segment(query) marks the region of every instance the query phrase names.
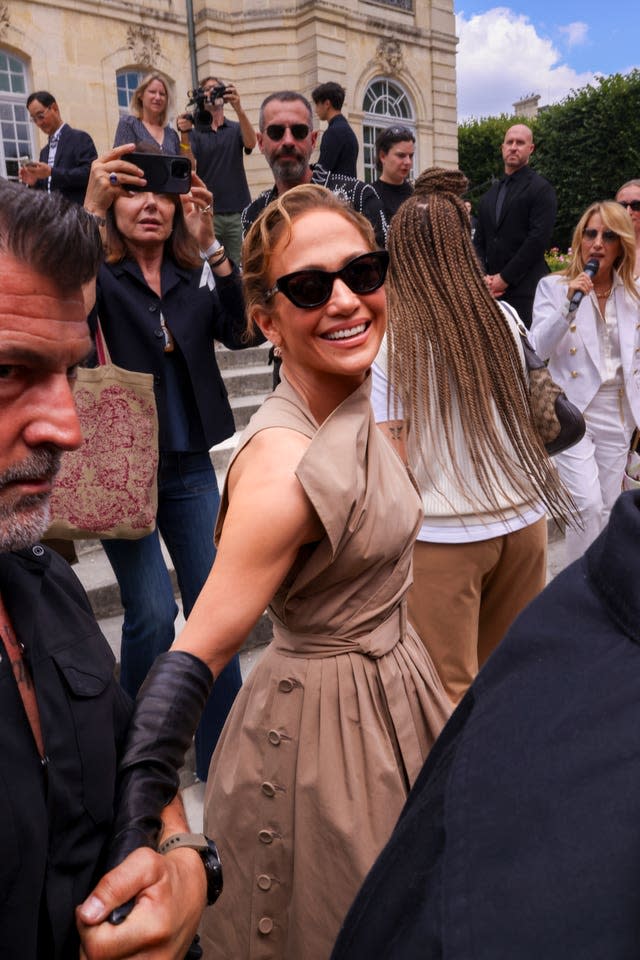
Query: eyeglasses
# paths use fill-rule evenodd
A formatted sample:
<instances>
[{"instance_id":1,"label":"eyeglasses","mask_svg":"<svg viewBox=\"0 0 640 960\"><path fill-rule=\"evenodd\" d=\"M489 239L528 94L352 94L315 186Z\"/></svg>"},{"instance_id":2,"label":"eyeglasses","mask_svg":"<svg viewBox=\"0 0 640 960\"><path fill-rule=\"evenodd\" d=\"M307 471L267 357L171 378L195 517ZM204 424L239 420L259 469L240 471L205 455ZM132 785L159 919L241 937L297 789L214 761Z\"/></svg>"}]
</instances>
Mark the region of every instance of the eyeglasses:
<instances>
[{"instance_id":1,"label":"eyeglasses","mask_svg":"<svg viewBox=\"0 0 640 960\"><path fill-rule=\"evenodd\" d=\"M640 212L640 200L634 200L632 201L618 201L619 205L623 206L623 208L630 208L634 212Z\"/></svg>"},{"instance_id":2,"label":"eyeglasses","mask_svg":"<svg viewBox=\"0 0 640 960\"><path fill-rule=\"evenodd\" d=\"M275 124L271 124L267 126L265 131L268 137L273 141L278 141L282 140L287 129L289 129L294 139L300 141L306 139L309 134L310 130L308 125L300 123L291 125Z\"/></svg>"},{"instance_id":3,"label":"eyeglasses","mask_svg":"<svg viewBox=\"0 0 640 960\"><path fill-rule=\"evenodd\" d=\"M600 235L604 243L614 243L619 239L619 235L615 232L611 230L605 230L601 232L593 228L588 228L583 230L583 238L593 242Z\"/></svg>"},{"instance_id":4,"label":"eyeglasses","mask_svg":"<svg viewBox=\"0 0 640 960\"><path fill-rule=\"evenodd\" d=\"M42 122L51 108L48 105L43 111L36 114L30 116L31 121L37 124Z\"/></svg>"},{"instance_id":5,"label":"eyeglasses","mask_svg":"<svg viewBox=\"0 0 640 960\"><path fill-rule=\"evenodd\" d=\"M265 295L265 299L269 299L279 292L283 293L296 307L310 309L324 305L331 297L335 280L339 278L353 292L359 295L372 293L383 285L386 275L389 259L387 251L379 250L356 257L339 270L334 272L317 269L300 270L281 277Z\"/></svg>"}]
</instances>

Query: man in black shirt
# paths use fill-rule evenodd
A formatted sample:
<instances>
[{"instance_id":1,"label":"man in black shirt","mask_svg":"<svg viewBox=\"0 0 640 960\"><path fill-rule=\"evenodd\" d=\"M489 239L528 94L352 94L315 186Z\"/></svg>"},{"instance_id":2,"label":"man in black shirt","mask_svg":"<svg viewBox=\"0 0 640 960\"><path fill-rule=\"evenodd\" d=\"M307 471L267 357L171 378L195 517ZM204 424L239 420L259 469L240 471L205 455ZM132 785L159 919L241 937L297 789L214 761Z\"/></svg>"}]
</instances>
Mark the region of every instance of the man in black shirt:
<instances>
[{"instance_id":1,"label":"man in black shirt","mask_svg":"<svg viewBox=\"0 0 640 960\"><path fill-rule=\"evenodd\" d=\"M328 121L328 126L321 139L319 165L329 172L357 177L357 160L359 145L355 134L348 122L341 112L346 92L342 86L335 82L327 82L317 86L311 93L315 106L315 111L320 121Z\"/></svg>"},{"instance_id":2,"label":"man in black shirt","mask_svg":"<svg viewBox=\"0 0 640 960\"><path fill-rule=\"evenodd\" d=\"M183 960L206 899L206 873L194 849L178 849L162 857L148 849L135 851L94 888L113 821L117 766L132 706L114 678L114 656L99 629L83 589L64 560L37 542L48 527L50 490L63 452L80 446L82 438L72 392L74 370L91 350L82 286L95 278L101 250L96 226L84 212L57 193L26 191L20 185L0 180L0 530L0 902L0 950L3 960L77 960L80 952L79 925L85 959L131 956ZM187 827L178 800L164 810L164 831L182 831ZM129 917L118 927L104 922L111 909L131 899L137 901Z\"/></svg>"},{"instance_id":3,"label":"man in black shirt","mask_svg":"<svg viewBox=\"0 0 640 960\"><path fill-rule=\"evenodd\" d=\"M236 265L240 265L242 237L240 213L251 200L242 157L251 153L256 143L256 133L240 102L240 97L234 84L223 84L217 77L207 77L199 82L205 96L205 108L211 119L210 127L206 129L194 129L190 115L184 114L178 118L177 123L183 149L190 150L196 163L198 173L214 196L214 219L216 236L224 247L228 256ZM236 111L237 121L229 120L224 116L224 106L227 102ZM211 101L211 93L218 91L224 86L224 93Z\"/></svg>"}]
</instances>

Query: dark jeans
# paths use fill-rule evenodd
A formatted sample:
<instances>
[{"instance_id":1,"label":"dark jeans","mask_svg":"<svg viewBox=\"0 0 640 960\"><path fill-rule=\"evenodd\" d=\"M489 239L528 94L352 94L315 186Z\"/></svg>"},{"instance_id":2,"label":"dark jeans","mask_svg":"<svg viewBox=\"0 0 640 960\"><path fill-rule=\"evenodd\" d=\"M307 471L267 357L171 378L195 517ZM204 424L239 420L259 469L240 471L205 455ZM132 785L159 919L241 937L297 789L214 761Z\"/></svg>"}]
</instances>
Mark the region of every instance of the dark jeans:
<instances>
[{"instance_id":1,"label":"dark jeans","mask_svg":"<svg viewBox=\"0 0 640 960\"><path fill-rule=\"evenodd\" d=\"M199 453L161 453L158 475L158 511L156 532L139 540L111 540L101 541L118 581L124 612L121 653L121 685L131 696L135 696L155 658L170 647L174 639L174 621L178 612L169 575L160 547L159 530L175 567L185 618L187 618L212 567L215 557L213 534L219 503L217 480L207 452ZM210 758L234 699L241 685L239 661L237 655L217 678L196 735L196 771L199 778L206 780Z\"/></svg>"}]
</instances>

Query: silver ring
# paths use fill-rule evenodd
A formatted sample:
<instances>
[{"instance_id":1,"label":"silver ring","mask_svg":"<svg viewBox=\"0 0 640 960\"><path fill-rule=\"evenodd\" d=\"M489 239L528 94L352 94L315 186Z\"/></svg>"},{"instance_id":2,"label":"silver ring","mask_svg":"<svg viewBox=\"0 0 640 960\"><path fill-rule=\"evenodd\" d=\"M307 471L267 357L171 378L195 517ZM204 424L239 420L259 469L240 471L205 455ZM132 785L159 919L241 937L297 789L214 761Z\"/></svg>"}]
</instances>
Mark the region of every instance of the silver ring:
<instances>
[{"instance_id":1,"label":"silver ring","mask_svg":"<svg viewBox=\"0 0 640 960\"><path fill-rule=\"evenodd\" d=\"M110 184L114 186L118 184L118 178L116 173L112 172L109 176L109 180Z\"/></svg>"},{"instance_id":2,"label":"silver ring","mask_svg":"<svg viewBox=\"0 0 640 960\"><path fill-rule=\"evenodd\" d=\"M200 211L202 215L206 215L212 211L212 204L210 203Z\"/></svg>"}]
</instances>

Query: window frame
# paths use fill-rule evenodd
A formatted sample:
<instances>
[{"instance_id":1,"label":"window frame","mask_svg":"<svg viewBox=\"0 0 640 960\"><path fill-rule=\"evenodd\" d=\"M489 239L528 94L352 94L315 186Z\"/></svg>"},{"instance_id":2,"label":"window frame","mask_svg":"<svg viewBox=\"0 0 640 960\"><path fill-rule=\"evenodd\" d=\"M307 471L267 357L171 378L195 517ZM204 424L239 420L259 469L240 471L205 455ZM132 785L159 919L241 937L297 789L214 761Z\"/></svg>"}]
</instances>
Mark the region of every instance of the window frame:
<instances>
[{"instance_id":1,"label":"window frame","mask_svg":"<svg viewBox=\"0 0 640 960\"><path fill-rule=\"evenodd\" d=\"M26 105L29 86L29 72L27 59L8 49L0 47L0 87L5 86L2 82L3 77L7 78L6 89L0 89L0 176L12 181L17 182L21 156L36 160L39 155L33 128ZM16 84L12 78L20 77L20 82ZM6 69L3 68L6 61Z\"/></svg>"},{"instance_id":2,"label":"window frame","mask_svg":"<svg viewBox=\"0 0 640 960\"><path fill-rule=\"evenodd\" d=\"M130 103L133 95L142 80L150 71L131 67L120 68L116 72L116 97L119 115L122 117L130 114ZM120 99L120 93L124 93L127 97L125 106L121 106ZM137 77L136 81L133 86L130 86L129 79L133 77ZM119 82L121 78L125 78L125 83L123 88L120 87Z\"/></svg>"}]
</instances>

